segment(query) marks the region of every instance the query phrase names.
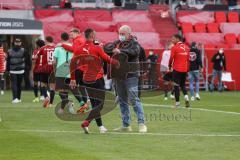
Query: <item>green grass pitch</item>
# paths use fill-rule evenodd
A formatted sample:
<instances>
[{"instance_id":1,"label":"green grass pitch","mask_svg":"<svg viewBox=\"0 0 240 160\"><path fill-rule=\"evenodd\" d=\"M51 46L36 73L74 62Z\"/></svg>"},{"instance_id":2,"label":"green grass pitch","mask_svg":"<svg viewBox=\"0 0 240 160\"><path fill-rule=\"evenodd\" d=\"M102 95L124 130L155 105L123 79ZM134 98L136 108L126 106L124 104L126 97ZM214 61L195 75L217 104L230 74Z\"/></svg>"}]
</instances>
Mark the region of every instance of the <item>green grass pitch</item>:
<instances>
[{"instance_id":1,"label":"green grass pitch","mask_svg":"<svg viewBox=\"0 0 240 160\"><path fill-rule=\"evenodd\" d=\"M147 118L148 134L139 134L135 115L132 122L133 132L128 134L117 133L112 130L121 125L120 114L118 107L113 111L103 117L104 124L110 132L106 134L99 134L95 122L91 123L90 130L91 134L87 135L83 134L80 126L81 122L66 122L59 119L55 116L54 108L45 109L41 107L41 103L32 103L33 96L33 92L23 92L22 104L11 104L11 92L6 92L5 96L0 96L0 115L2 119L0 123L0 160L128 160L126 159L135 160L240 160L240 92L209 93L201 92L202 100L191 102L192 109L174 109L169 106L174 104L173 100L163 101L163 96L159 96L143 99L145 113ZM60 99L56 96L55 103Z\"/></svg>"}]
</instances>

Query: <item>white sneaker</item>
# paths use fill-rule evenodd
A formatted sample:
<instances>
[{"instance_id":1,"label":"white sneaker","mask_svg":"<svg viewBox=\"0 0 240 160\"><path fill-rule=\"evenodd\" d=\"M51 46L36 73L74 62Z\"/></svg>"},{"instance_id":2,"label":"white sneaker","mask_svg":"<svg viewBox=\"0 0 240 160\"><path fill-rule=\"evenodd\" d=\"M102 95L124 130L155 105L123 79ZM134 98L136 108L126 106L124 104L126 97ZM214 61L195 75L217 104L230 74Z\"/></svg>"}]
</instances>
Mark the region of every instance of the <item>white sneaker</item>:
<instances>
[{"instance_id":1,"label":"white sneaker","mask_svg":"<svg viewBox=\"0 0 240 160\"><path fill-rule=\"evenodd\" d=\"M200 96L197 92L196 95L197 96L195 96L197 100L200 100Z\"/></svg>"},{"instance_id":2,"label":"white sneaker","mask_svg":"<svg viewBox=\"0 0 240 160\"><path fill-rule=\"evenodd\" d=\"M167 101L168 99L168 97L164 97L164 100Z\"/></svg>"},{"instance_id":3,"label":"white sneaker","mask_svg":"<svg viewBox=\"0 0 240 160\"><path fill-rule=\"evenodd\" d=\"M125 127L121 126L123 127L121 127L114 129L114 131L119 132L131 132L132 130L131 126Z\"/></svg>"},{"instance_id":4,"label":"white sneaker","mask_svg":"<svg viewBox=\"0 0 240 160\"><path fill-rule=\"evenodd\" d=\"M40 100L43 101L45 99L44 96L40 96Z\"/></svg>"},{"instance_id":5,"label":"white sneaker","mask_svg":"<svg viewBox=\"0 0 240 160\"><path fill-rule=\"evenodd\" d=\"M147 128L145 124L139 124L139 133L146 133L147 132Z\"/></svg>"},{"instance_id":6,"label":"white sneaker","mask_svg":"<svg viewBox=\"0 0 240 160\"><path fill-rule=\"evenodd\" d=\"M4 91L1 91L1 95L4 95Z\"/></svg>"},{"instance_id":7,"label":"white sneaker","mask_svg":"<svg viewBox=\"0 0 240 160\"><path fill-rule=\"evenodd\" d=\"M12 102L14 104L22 102L18 99L16 98L15 98Z\"/></svg>"},{"instance_id":8,"label":"white sneaker","mask_svg":"<svg viewBox=\"0 0 240 160\"><path fill-rule=\"evenodd\" d=\"M171 94L170 97L171 99L175 99L175 96Z\"/></svg>"},{"instance_id":9,"label":"white sneaker","mask_svg":"<svg viewBox=\"0 0 240 160\"><path fill-rule=\"evenodd\" d=\"M108 131L104 126L100 126L99 129L100 133L106 133Z\"/></svg>"},{"instance_id":10,"label":"white sneaker","mask_svg":"<svg viewBox=\"0 0 240 160\"><path fill-rule=\"evenodd\" d=\"M67 104L67 105L69 113L74 114L75 112L74 107L74 103L70 102Z\"/></svg>"},{"instance_id":11,"label":"white sneaker","mask_svg":"<svg viewBox=\"0 0 240 160\"><path fill-rule=\"evenodd\" d=\"M175 106L176 108L180 107L180 102L176 102Z\"/></svg>"},{"instance_id":12,"label":"white sneaker","mask_svg":"<svg viewBox=\"0 0 240 160\"><path fill-rule=\"evenodd\" d=\"M190 107L189 99L188 95L186 95L184 96L185 102L185 107L188 108Z\"/></svg>"},{"instance_id":13,"label":"white sneaker","mask_svg":"<svg viewBox=\"0 0 240 160\"><path fill-rule=\"evenodd\" d=\"M191 100L192 101L196 100L195 99L192 95Z\"/></svg>"}]
</instances>

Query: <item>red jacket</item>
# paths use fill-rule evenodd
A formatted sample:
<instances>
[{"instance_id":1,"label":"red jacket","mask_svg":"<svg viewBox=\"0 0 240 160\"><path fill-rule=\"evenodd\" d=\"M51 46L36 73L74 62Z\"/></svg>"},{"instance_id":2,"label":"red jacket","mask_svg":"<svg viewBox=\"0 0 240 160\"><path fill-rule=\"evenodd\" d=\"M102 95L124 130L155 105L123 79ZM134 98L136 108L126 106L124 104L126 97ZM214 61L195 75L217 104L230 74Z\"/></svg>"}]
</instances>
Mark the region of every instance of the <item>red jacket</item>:
<instances>
[{"instance_id":1,"label":"red jacket","mask_svg":"<svg viewBox=\"0 0 240 160\"><path fill-rule=\"evenodd\" d=\"M188 46L181 42L179 42L173 46L171 50L171 55L169 63L171 69L172 67L173 69L174 70L180 72L188 72L189 68L189 64L190 50Z\"/></svg>"},{"instance_id":2,"label":"red jacket","mask_svg":"<svg viewBox=\"0 0 240 160\"><path fill-rule=\"evenodd\" d=\"M72 60L71 61L70 69L71 75L71 79L75 79L75 72L76 68L82 67L83 75L83 80L86 82L92 82L97 80L98 79L102 78L104 74L103 69L103 61L104 61L108 62L106 63L117 64L117 61L110 58L111 57L107 55L100 46L92 44L94 42L86 41L84 45L78 48L74 54L74 56Z\"/></svg>"},{"instance_id":3,"label":"red jacket","mask_svg":"<svg viewBox=\"0 0 240 160\"><path fill-rule=\"evenodd\" d=\"M75 53L79 47L80 48L85 42L84 36L83 38L81 35L78 35L77 37L73 39L73 43L72 46L67 44L62 44L62 46L64 49L73 53L73 58L75 57ZM84 70L83 66L81 66L79 67L77 68L82 71Z\"/></svg>"},{"instance_id":4,"label":"red jacket","mask_svg":"<svg viewBox=\"0 0 240 160\"><path fill-rule=\"evenodd\" d=\"M6 57L7 59L6 55L7 56L5 52L4 53L3 48L0 48L0 73L4 73L6 69Z\"/></svg>"},{"instance_id":5,"label":"red jacket","mask_svg":"<svg viewBox=\"0 0 240 160\"><path fill-rule=\"evenodd\" d=\"M73 43L72 46L67 44L62 44L61 47L62 47L66 50L74 53L77 49L78 48L82 46L85 42L84 36L83 38L81 35L78 35L77 37L73 39Z\"/></svg>"}]
</instances>

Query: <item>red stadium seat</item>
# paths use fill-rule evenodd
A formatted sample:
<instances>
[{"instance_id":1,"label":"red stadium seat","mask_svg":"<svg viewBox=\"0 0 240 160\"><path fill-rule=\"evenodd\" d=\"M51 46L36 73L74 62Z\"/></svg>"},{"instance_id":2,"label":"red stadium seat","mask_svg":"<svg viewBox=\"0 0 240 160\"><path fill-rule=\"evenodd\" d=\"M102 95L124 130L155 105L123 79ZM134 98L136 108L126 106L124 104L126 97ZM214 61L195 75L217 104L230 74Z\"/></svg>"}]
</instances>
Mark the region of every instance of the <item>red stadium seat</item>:
<instances>
[{"instance_id":1,"label":"red stadium seat","mask_svg":"<svg viewBox=\"0 0 240 160\"><path fill-rule=\"evenodd\" d=\"M225 35L225 40L227 44L232 45L236 44L237 43L237 39L235 34L233 33L229 33Z\"/></svg>"},{"instance_id":2,"label":"red stadium seat","mask_svg":"<svg viewBox=\"0 0 240 160\"><path fill-rule=\"evenodd\" d=\"M208 24L207 25L207 29L209 33L219 33L219 24L215 23L210 23Z\"/></svg>"},{"instance_id":3,"label":"red stadium seat","mask_svg":"<svg viewBox=\"0 0 240 160\"><path fill-rule=\"evenodd\" d=\"M227 21L226 15L225 12L222 12L218 11L220 12L215 12L215 22L218 23L222 23Z\"/></svg>"},{"instance_id":4,"label":"red stadium seat","mask_svg":"<svg viewBox=\"0 0 240 160\"><path fill-rule=\"evenodd\" d=\"M188 33L194 32L193 27L191 23L182 23L182 30L183 34Z\"/></svg>"},{"instance_id":5,"label":"red stadium seat","mask_svg":"<svg viewBox=\"0 0 240 160\"><path fill-rule=\"evenodd\" d=\"M240 33L237 38L238 40L239 45L240 43Z\"/></svg>"},{"instance_id":6,"label":"red stadium seat","mask_svg":"<svg viewBox=\"0 0 240 160\"><path fill-rule=\"evenodd\" d=\"M205 47L203 48L208 49L215 49L215 45L211 44L207 44L203 46Z\"/></svg>"},{"instance_id":7,"label":"red stadium seat","mask_svg":"<svg viewBox=\"0 0 240 160\"><path fill-rule=\"evenodd\" d=\"M239 21L239 16L238 12L228 12L228 22L234 23L238 23Z\"/></svg>"},{"instance_id":8,"label":"red stadium seat","mask_svg":"<svg viewBox=\"0 0 240 160\"><path fill-rule=\"evenodd\" d=\"M194 27L195 28L195 32L200 33L206 33L206 24L202 23L196 23Z\"/></svg>"},{"instance_id":9,"label":"red stadium seat","mask_svg":"<svg viewBox=\"0 0 240 160\"><path fill-rule=\"evenodd\" d=\"M231 47L227 44L223 43L224 44L219 44L218 43L217 48L222 48L227 49Z\"/></svg>"}]
</instances>

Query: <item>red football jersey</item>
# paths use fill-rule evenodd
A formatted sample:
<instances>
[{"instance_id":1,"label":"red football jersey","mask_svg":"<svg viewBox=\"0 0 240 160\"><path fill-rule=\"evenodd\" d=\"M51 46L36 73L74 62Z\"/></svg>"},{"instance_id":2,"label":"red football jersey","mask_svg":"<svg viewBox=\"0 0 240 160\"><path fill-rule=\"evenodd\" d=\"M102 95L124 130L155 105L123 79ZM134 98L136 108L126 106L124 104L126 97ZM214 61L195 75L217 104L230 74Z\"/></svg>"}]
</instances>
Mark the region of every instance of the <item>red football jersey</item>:
<instances>
[{"instance_id":1,"label":"red football jersey","mask_svg":"<svg viewBox=\"0 0 240 160\"><path fill-rule=\"evenodd\" d=\"M190 50L188 46L181 42L179 42L173 46L171 50L171 55L169 63L169 65L172 65L173 69L179 72L188 72L189 68L189 64Z\"/></svg>"},{"instance_id":2,"label":"red football jersey","mask_svg":"<svg viewBox=\"0 0 240 160\"><path fill-rule=\"evenodd\" d=\"M40 73L41 71L41 67L39 67L40 61L40 56L38 56L39 50L41 49L35 49L33 52L32 56L32 60L36 62L35 63L33 70L34 73Z\"/></svg>"},{"instance_id":3,"label":"red football jersey","mask_svg":"<svg viewBox=\"0 0 240 160\"><path fill-rule=\"evenodd\" d=\"M39 59L39 69L41 73L51 73L53 70L54 54L53 56L54 52L55 46L51 45L46 45L41 48L40 49L37 55L37 56Z\"/></svg>"},{"instance_id":4,"label":"red football jersey","mask_svg":"<svg viewBox=\"0 0 240 160\"><path fill-rule=\"evenodd\" d=\"M4 49L0 48L0 73L4 73L6 69L6 53L2 50Z\"/></svg>"}]
</instances>

